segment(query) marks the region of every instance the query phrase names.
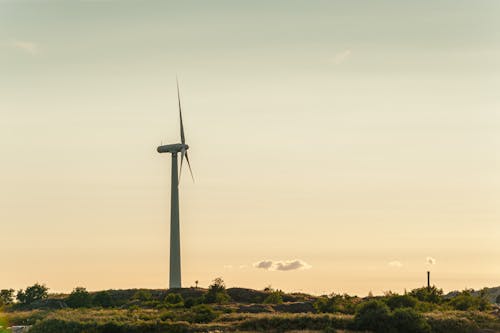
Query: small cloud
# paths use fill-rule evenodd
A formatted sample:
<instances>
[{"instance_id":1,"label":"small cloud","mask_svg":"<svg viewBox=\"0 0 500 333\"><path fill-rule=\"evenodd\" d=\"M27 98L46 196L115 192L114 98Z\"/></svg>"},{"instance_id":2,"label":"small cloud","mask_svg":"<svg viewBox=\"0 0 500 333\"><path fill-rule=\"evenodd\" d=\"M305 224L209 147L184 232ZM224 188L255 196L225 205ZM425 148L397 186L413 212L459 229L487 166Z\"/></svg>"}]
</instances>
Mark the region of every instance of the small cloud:
<instances>
[{"instance_id":1,"label":"small cloud","mask_svg":"<svg viewBox=\"0 0 500 333\"><path fill-rule=\"evenodd\" d=\"M436 263L436 259L435 259L431 257L427 257L426 260L427 263L431 265L434 265Z\"/></svg>"},{"instance_id":2,"label":"small cloud","mask_svg":"<svg viewBox=\"0 0 500 333\"><path fill-rule=\"evenodd\" d=\"M394 267L399 268L403 266L403 264L399 261L392 261L387 264L391 267Z\"/></svg>"},{"instance_id":3,"label":"small cloud","mask_svg":"<svg viewBox=\"0 0 500 333\"><path fill-rule=\"evenodd\" d=\"M277 271L284 271L299 270L308 269L312 267L312 266L301 260L295 259L296 260L274 261L270 260L266 260L258 262L253 265L256 268Z\"/></svg>"},{"instance_id":4,"label":"small cloud","mask_svg":"<svg viewBox=\"0 0 500 333\"><path fill-rule=\"evenodd\" d=\"M233 266L231 265L226 265L222 266L225 267L223 268L229 270L233 268Z\"/></svg>"},{"instance_id":5,"label":"small cloud","mask_svg":"<svg viewBox=\"0 0 500 333\"><path fill-rule=\"evenodd\" d=\"M37 44L33 42L27 41L23 41L17 40L12 43L12 46L18 49L33 55L37 53L39 49Z\"/></svg>"},{"instance_id":6,"label":"small cloud","mask_svg":"<svg viewBox=\"0 0 500 333\"><path fill-rule=\"evenodd\" d=\"M342 63L348 59L351 55L352 53L350 49L346 49L346 50L340 52L336 54L335 55L332 60L335 65L338 65Z\"/></svg>"},{"instance_id":7,"label":"small cloud","mask_svg":"<svg viewBox=\"0 0 500 333\"><path fill-rule=\"evenodd\" d=\"M311 268L311 266L305 262L301 260L293 260L289 261L280 261L275 263L275 268L276 270L285 271L303 269L307 269Z\"/></svg>"},{"instance_id":8,"label":"small cloud","mask_svg":"<svg viewBox=\"0 0 500 333\"><path fill-rule=\"evenodd\" d=\"M270 269L272 267L273 263L271 260L265 260L258 262L253 264L253 265L255 268L266 269Z\"/></svg>"},{"instance_id":9,"label":"small cloud","mask_svg":"<svg viewBox=\"0 0 500 333\"><path fill-rule=\"evenodd\" d=\"M247 265L239 265L239 269L243 269L247 268Z\"/></svg>"}]
</instances>

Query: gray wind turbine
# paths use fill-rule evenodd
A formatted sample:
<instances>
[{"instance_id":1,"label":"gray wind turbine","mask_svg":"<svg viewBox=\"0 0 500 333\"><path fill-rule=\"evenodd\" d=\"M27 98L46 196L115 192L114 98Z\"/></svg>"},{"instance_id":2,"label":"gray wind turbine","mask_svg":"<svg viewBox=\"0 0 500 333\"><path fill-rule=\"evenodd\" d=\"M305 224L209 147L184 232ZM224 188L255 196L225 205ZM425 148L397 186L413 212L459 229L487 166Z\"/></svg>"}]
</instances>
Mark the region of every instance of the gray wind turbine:
<instances>
[{"instance_id":1,"label":"gray wind turbine","mask_svg":"<svg viewBox=\"0 0 500 333\"><path fill-rule=\"evenodd\" d=\"M171 212L170 235L170 261L169 284L169 288L181 288L181 271L180 248L179 208L179 195L178 190L180 175L182 168L184 157L185 157L189 168L192 179L194 179L189 160L188 153L189 146L185 142L185 137L183 125L179 86L177 81L177 92L180 123L180 131L181 143L162 145L157 148L158 153L170 153L172 156L171 179ZM178 176L178 153L181 153L180 172Z\"/></svg>"}]
</instances>

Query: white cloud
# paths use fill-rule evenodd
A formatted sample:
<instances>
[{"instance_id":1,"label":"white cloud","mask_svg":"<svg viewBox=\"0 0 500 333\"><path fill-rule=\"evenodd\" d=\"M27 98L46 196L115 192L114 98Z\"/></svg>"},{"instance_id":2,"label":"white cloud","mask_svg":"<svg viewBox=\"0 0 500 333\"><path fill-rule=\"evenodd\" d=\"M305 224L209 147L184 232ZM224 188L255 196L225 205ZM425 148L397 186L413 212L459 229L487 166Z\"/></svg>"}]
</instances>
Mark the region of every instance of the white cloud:
<instances>
[{"instance_id":1,"label":"white cloud","mask_svg":"<svg viewBox=\"0 0 500 333\"><path fill-rule=\"evenodd\" d=\"M312 266L303 261L299 259L294 260L276 261L268 260L264 260L253 264L254 267L257 268L276 271L284 271L299 270L308 269L312 267Z\"/></svg>"},{"instance_id":2,"label":"white cloud","mask_svg":"<svg viewBox=\"0 0 500 333\"><path fill-rule=\"evenodd\" d=\"M399 268L403 266L403 264L399 261L392 261L388 263L389 266Z\"/></svg>"},{"instance_id":3,"label":"white cloud","mask_svg":"<svg viewBox=\"0 0 500 333\"><path fill-rule=\"evenodd\" d=\"M336 54L335 55L332 60L335 65L338 65L342 63L348 59L351 55L352 53L350 49L346 49Z\"/></svg>"},{"instance_id":4,"label":"white cloud","mask_svg":"<svg viewBox=\"0 0 500 333\"><path fill-rule=\"evenodd\" d=\"M38 53L39 49L37 44L33 42L27 41L23 41L17 40L13 42L12 41L12 46L18 49L33 55L37 53Z\"/></svg>"},{"instance_id":5,"label":"white cloud","mask_svg":"<svg viewBox=\"0 0 500 333\"><path fill-rule=\"evenodd\" d=\"M431 265L434 265L436 263L436 259L435 259L431 257L427 257L426 260L427 263Z\"/></svg>"}]
</instances>

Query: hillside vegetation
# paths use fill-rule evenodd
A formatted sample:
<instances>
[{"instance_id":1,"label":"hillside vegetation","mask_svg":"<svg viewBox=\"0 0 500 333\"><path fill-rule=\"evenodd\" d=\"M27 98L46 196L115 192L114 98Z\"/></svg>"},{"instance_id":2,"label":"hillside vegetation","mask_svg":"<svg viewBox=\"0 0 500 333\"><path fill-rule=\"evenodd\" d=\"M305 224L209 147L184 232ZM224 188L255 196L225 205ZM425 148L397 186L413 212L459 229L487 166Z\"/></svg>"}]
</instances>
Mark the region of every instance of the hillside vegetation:
<instances>
[{"instance_id":1,"label":"hillside vegetation","mask_svg":"<svg viewBox=\"0 0 500 333\"><path fill-rule=\"evenodd\" d=\"M31 333L98 333L221 332L264 331L282 332L294 330L308 330L328 332L441 333L451 333L500 332L500 315L498 306L490 301L487 291L477 292L467 290L444 296L441 290L435 287L415 289L402 295L390 292L383 296L362 298L355 296L334 294L319 296L295 293L291 294L269 288L258 290L239 288L226 288L222 279L217 278L208 289L192 288L165 290L131 289L90 292L81 287L75 288L71 294L49 294L46 286L37 284L15 293L12 289L0 290L0 304L3 310L0 319L0 326L29 325Z\"/></svg>"}]
</instances>

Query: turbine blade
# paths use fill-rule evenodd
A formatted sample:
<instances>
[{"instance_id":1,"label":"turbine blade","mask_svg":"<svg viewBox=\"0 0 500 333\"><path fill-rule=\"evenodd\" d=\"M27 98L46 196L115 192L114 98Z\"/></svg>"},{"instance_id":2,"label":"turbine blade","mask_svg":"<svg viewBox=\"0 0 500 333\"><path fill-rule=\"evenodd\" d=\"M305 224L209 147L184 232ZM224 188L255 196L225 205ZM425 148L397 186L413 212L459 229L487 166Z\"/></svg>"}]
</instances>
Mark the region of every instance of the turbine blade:
<instances>
[{"instance_id":1,"label":"turbine blade","mask_svg":"<svg viewBox=\"0 0 500 333\"><path fill-rule=\"evenodd\" d=\"M193 182L195 182L193 173L190 165L190 161L189 160L187 150L186 153L185 151L186 159L189 169Z\"/></svg>"},{"instance_id":2,"label":"turbine blade","mask_svg":"<svg viewBox=\"0 0 500 333\"><path fill-rule=\"evenodd\" d=\"M179 171L179 180L180 182L182 172L182 168L184 156L186 155L186 151L187 150L183 149L181 151L181 161Z\"/></svg>"},{"instance_id":3,"label":"turbine blade","mask_svg":"<svg viewBox=\"0 0 500 333\"><path fill-rule=\"evenodd\" d=\"M180 96L178 79L176 77L177 88L178 102L180 121L180 127L181 143L184 144L185 144L185 138L183 124L182 116L181 105Z\"/></svg>"}]
</instances>

